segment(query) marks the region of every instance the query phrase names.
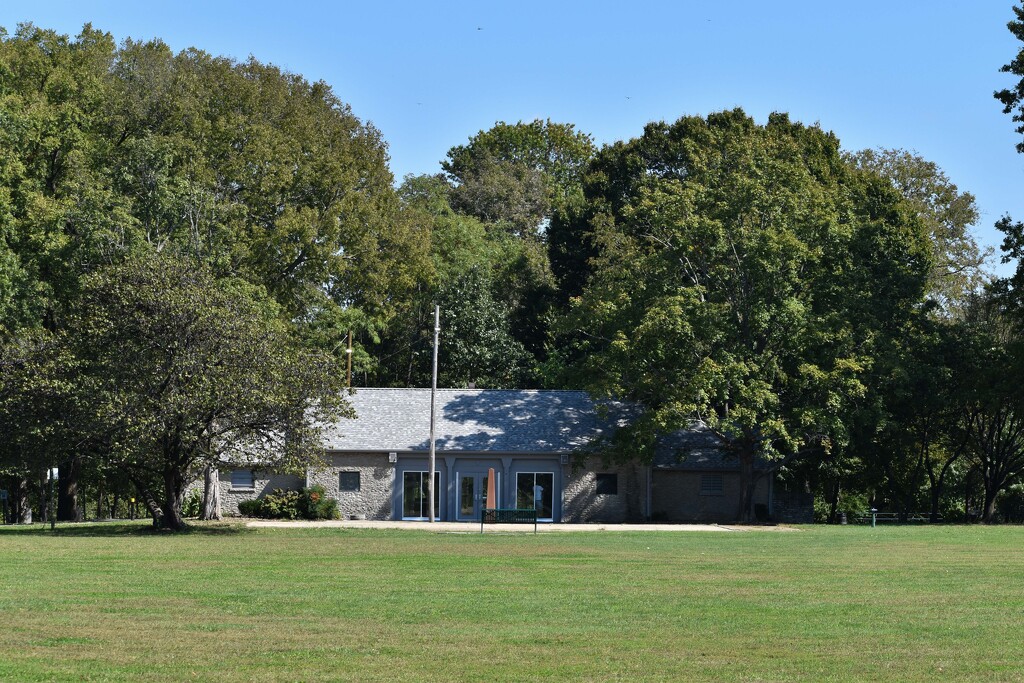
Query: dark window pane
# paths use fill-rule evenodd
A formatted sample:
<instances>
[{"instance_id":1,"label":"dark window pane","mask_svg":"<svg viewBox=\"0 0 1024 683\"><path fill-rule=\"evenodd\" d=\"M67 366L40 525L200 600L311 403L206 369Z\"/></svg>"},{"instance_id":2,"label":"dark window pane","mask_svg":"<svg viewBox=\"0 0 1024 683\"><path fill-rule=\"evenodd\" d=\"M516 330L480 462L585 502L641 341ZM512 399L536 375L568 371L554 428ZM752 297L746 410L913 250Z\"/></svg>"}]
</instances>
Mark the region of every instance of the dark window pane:
<instances>
[{"instance_id":1,"label":"dark window pane","mask_svg":"<svg viewBox=\"0 0 1024 683\"><path fill-rule=\"evenodd\" d=\"M403 517L420 517L422 500L421 483L421 472L405 472L403 475Z\"/></svg>"},{"instance_id":2,"label":"dark window pane","mask_svg":"<svg viewBox=\"0 0 1024 683\"><path fill-rule=\"evenodd\" d=\"M553 473L536 473L535 494L535 506L538 518L549 519L553 518Z\"/></svg>"},{"instance_id":3,"label":"dark window pane","mask_svg":"<svg viewBox=\"0 0 1024 683\"><path fill-rule=\"evenodd\" d=\"M245 469L247 470L231 470L231 488L254 488L254 475L252 470Z\"/></svg>"},{"instance_id":4,"label":"dark window pane","mask_svg":"<svg viewBox=\"0 0 1024 683\"><path fill-rule=\"evenodd\" d=\"M516 500L516 507L520 509L534 509L534 473L517 473Z\"/></svg>"},{"instance_id":5,"label":"dark window pane","mask_svg":"<svg viewBox=\"0 0 1024 683\"><path fill-rule=\"evenodd\" d=\"M596 494L603 495L617 495L617 474L613 473L598 473L596 476Z\"/></svg>"},{"instance_id":6,"label":"dark window pane","mask_svg":"<svg viewBox=\"0 0 1024 683\"><path fill-rule=\"evenodd\" d=\"M406 471L403 475L403 518L425 518L429 516L429 505L426 488L428 476L428 472L419 471L415 472ZM435 471L434 484L435 518L439 518L441 514L440 507L440 486L439 482L440 472Z\"/></svg>"},{"instance_id":7,"label":"dark window pane","mask_svg":"<svg viewBox=\"0 0 1024 683\"><path fill-rule=\"evenodd\" d=\"M360 472L340 472L339 477L339 491L344 492L354 492L360 490Z\"/></svg>"},{"instance_id":8,"label":"dark window pane","mask_svg":"<svg viewBox=\"0 0 1024 683\"><path fill-rule=\"evenodd\" d=\"M474 513L475 479L473 475L465 475L461 477L460 492L460 514L463 516L469 516Z\"/></svg>"}]
</instances>

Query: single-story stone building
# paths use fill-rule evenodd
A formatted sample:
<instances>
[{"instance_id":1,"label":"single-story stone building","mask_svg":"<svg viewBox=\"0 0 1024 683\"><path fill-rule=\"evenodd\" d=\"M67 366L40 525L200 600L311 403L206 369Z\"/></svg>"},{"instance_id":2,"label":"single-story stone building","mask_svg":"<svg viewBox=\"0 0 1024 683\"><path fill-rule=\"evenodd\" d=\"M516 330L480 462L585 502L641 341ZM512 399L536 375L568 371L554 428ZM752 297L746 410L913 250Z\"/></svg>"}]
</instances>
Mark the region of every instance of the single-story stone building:
<instances>
[{"instance_id":1,"label":"single-story stone building","mask_svg":"<svg viewBox=\"0 0 1024 683\"><path fill-rule=\"evenodd\" d=\"M624 413L617 404L599 406L583 391L488 390L439 389L436 394L435 463L435 509L438 520L476 521L485 502L488 474L493 469L498 507L535 508L541 522L616 522L649 520L688 521L730 521L738 517L738 465L721 451L710 432L698 428L663 443L652 465L604 463L600 457L587 454L587 447L615 430ZM223 512L236 514L238 501L259 497L276 488L292 488L320 484L338 501L342 517L387 520L427 520L428 516L430 389L362 389L349 397L358 418L331 425L325 432L326 467L309 470L304 478L266 474L257 470L237 469L220 481ZM755 489L755 501L769 517L773 511L773 484L771 476L763 476Z\"/></svg>"}]
</instances>

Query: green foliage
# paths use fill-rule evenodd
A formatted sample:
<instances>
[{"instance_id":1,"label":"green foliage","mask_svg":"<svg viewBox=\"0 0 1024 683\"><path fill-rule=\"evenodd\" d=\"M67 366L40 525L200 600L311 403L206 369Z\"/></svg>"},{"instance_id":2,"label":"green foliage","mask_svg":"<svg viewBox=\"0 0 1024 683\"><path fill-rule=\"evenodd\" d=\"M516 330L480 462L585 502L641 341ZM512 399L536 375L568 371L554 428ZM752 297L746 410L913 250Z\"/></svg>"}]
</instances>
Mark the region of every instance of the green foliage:
<instances>
[{"instance_id":1,"label":"green foliage","mask_svg":"<svg viewBox=\"0 0 1024 683\"><path fill-rule=\"evenodd\" d=\"M308 520L323 520L338 519L340 515L336 499L326 497L326 491L322 486L316 485L300 490L275 489L261 498L243 501L238 504L239 513L245 516L289 520L303 519Z\"/></svg>"},{"instance_id":2,"label":"green foliage","mask_svg":"<svg viewBox=\"0 0 1024 683\"><path fill-rule=\"evenodd\" d=\"M168 249L163 254L132 259L120 266L105 269L85 279L81 305L75 315L71 343L73 352L86 363L80 382L88 387L96 430L113 438L110 457L126 470L135 471L141 484L145 472L163 478L165 516L173 523L186 472L223 459L244 458L259 454L263 462L281 469L296 470L318 460L321 451L320 428L350 411L340 395L343 379L332 357L298 346L277 314L277 303L267 299L262 290L238 279L215 279L207 267Z\"/></svg>"},{"instance_id":3,"label":"green foliage","mask_svg":"<svg viewBox=\"0 0 1024 683\"><path fill-rule=\"evenodd\" d=\"M237 507L240 514L247 517L263 517L263 506L264 504L262 499L253 499L239 502Z\"/></svg>"},{"instance_id":4,"label":"green foliage","mask_svg":"<svg viewBox=\"0 0 1024 683\"><path fill-rule=\"evenodd\" d=\"M182 506L182 516L186 518L199 518L202 513L203 492L197 490L193 490L183 499Z\"/></svg>"},{"instance_id":5,"label":"green foliage","mask_svg":"<svg viewBox=\"0 0 1024 683\"><path fill-rule=\"evenodd\" d=\"M299 499L298 508L300 513L304 519L313 520L327 520L341 518L336 499L327 497L324 487L319 485L302 489Z\"/></svg>"},{"instance_id":6,"label":"green foliage","mask_svg":"<svg viewBox=\"0 0 1024 683\"><path fill-rule=\"evenodd\" d=\"M838 139L816 127L804 127L777 113L762 127L738 110L701 117L685 117L673 124L650 123L641 138L606 148L595 158L585 188L588 204L569 228L597 250L585 264L582 295L570 299L570 312L562 328L575 353L574 366L584 382L602 395L631 398L647 408L643 417L623 433L622 452L649 458L657 435L703 421L737 453L749 484L754 456L782 462L805 452L828 452L847 441L847 412L864 396L866 375L880 331L900 328L920 303L930 263L925 235L894 190L875 176L849 171L840 154Z\"/></svg>"},{"instance_id":7,"label":"green foliage","mask_svg":"<svg viewBox=\"0 0 1024 683\"><path fill-rule=\"evenodd\" d=\"M525 374L531 360L525 349L510 333L508 305L494 297L489 276L485 271L474 269L441 287L438 297L444 322L445 344L440 348L439 381L443 386L464 387L471 381L481 388L520 386L526 382Z\"/></svg>"},{"instance_id":8,"label":"green foliage","mask_svg":"<svg viewBox=\"0 0 1024 683\"><path fill-rule=\"evenodd\" d=\"M970 232L970 227L978 220L979 214L973 194L959 190L936 164L903 150L881 149L862 151L847 157L855 168L873 171L890 181L923 223L929 235L932 254L932 270L928 278L927 292L947 315L959 315L971 296L980 290L986 276L984 265L991 250L981 250Z\"/></svg>"},{"instance_id":9,"label":"green foliage","mask_svg":"<svg viewBox=\"0 0 1024 683\"><path fill-rule=\"evenodd\" d=\"M596 151L590 135L576 131L572 124L563 124L539 120L528 123L520 122L513 124L498 122L490 129L471 137L468 144L452 147L442 165L454 185L453 202L456 208L488 222L504 226L514 234L532 235L550 218L552 213L579 200L582 175L587 163Z\"/></svg>"},{"instance_id":10,"label":"green foliage","mask_svg":"<svg viewBox=\"0 0 1024 683\"><path fill-rule=\"evenodd\" d=\"M261 500L262 504L258 516L276 519L298 519L304 516L302 511L303 501L300 491L276 489Z\"/></svg>"},{"instance_id":11,"label":"green foliage","mask_svg":"<svg viewBox=\"0 0 1024 683\"><path fill-rule=\"evenodd\" d=\"M994 96L1003 106L1003 114L1012 114L1012 119L1015 124L1019 124L1015 129L1017 133L1024 134L1024 46L1011 61L999 70L1021 78L1012 88L1003 89L995 92ZM1015 5L1011 8L1017 18L1007 23L1008 29L1018 41L1024 42L1024 6ZM1017 143L1017 151L1024 154L1024 141Z\"/></svg>"}]
</instances>

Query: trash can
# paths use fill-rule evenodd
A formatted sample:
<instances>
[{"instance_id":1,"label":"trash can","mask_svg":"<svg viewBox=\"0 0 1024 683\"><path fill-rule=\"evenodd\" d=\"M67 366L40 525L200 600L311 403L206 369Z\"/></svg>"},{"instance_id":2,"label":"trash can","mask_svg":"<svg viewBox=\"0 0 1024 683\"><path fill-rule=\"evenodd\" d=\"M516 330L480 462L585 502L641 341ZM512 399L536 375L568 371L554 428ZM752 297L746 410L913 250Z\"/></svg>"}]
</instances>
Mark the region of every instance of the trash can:
<instances>
[{"instance_id":1,"label":"trash can","mask_svg":"<svg viewBox=\"0 0 1024 683\"><path fill-rule=\"evenodd\" d=\"M839 524L842 525L847 525L847 516L845 512L841 512L839 515Z\"/></svg>"}]
</instances>

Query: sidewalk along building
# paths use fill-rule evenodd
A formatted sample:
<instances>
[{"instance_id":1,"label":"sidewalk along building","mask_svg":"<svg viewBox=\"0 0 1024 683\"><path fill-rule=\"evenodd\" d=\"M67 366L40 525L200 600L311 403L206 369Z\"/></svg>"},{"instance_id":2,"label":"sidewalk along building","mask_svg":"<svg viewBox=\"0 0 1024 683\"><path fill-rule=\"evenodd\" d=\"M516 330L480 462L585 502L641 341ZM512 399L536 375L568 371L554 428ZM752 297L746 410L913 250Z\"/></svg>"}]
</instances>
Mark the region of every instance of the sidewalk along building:
<instances>
[{"instance_id":1,"label":"sidewalk along building","mask_svg":"<svg viewBox=\"0 0 1024 683\"><path fill-rule=\"evenodd\" d=\"M695 430L664 444L652 465L606 463L589 448L619 427L627 412L619 403L598 404L582 391L490 390L439 389L436 395L435 518L446 521L478 521L485 502L489 473L493 470L498 508L536 508L539 522L619 522L655 519L673 521L732 521L738 514L738 465L719 450L707 431ZM358 417L329 426L325 434L326 466L308 471L305 479L237 469L221 481L221 499L225 514L236 513L240 500L259 497L275 488L292 488L320 484L337 502L344 518L388 520L428 520L430 389L362 389L348 397ZM754 498L771 516L773 480L766 474L760 481Z\"/></svg>"}]
</instances>

